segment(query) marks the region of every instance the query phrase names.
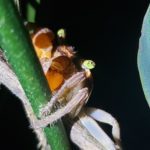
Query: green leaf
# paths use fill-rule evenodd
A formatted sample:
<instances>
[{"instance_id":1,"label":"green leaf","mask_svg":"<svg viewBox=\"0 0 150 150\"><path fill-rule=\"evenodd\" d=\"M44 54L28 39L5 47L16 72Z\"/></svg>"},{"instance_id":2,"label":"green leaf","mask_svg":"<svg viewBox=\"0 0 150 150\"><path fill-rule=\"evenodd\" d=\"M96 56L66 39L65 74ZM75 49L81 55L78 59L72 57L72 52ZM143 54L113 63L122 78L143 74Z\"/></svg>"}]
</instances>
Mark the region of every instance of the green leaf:
<instances>
[{"instance_id":1,"label":"green leaf","mask_svg":"<svg viewBox=\"0 0 150 150\"><path fill-rule=\"evenodd\" d=\"M142 85L146 99L150 107L150 5L145 15L143 22L142 28L141 35L139 43L138 60L138 67L140 75L140 77Z\"/></svg>"}]
</instances>

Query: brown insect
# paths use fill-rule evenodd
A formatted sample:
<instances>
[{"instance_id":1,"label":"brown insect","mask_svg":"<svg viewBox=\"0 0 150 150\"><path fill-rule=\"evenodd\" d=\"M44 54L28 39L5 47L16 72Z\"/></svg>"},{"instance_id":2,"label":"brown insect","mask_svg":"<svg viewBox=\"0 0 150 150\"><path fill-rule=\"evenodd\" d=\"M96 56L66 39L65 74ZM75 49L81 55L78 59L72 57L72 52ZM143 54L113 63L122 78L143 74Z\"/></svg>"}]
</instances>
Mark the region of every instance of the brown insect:
<instances>
[{"instance_id":1,"label":"brown insect","mask_svg":"<svg viewBox=\"0 0 150 150\"><path fill-rule=\"evenodd\" d=\"M105 147L105 149L111 150L120 149L119 144L120 137L120 133L119 126L116 120L111 115L104 111L99 109L93 108L88 108L84 107L88 100L92 90L93 85L93 81L92 76L90 69L93 69L95 67L95 63L93 61L80 59L76 54L74 47L62 44L57 46L54 42L54 35L52 31L47 28L38 29L31 34L33 44L37 55L40 61L51 91L53 96L46 106L42 107L40 113L41 111L40 117L41 115L42 120L37 121L33 126L36 128L41 128L53 123L62 117L68 114L70 119L78 118L82 125L88 130L89 134ZM113 126L112 132L116 145L101 128L96 121L107 123ZM58 38L64 40L65 36L65 31L62 29L58 31ZM55 111L53 109L56 103L62 106ZM78 142L73 141L79 146ZM73 139L73 135L70 137Z\"/></svg>"}]
</instances>

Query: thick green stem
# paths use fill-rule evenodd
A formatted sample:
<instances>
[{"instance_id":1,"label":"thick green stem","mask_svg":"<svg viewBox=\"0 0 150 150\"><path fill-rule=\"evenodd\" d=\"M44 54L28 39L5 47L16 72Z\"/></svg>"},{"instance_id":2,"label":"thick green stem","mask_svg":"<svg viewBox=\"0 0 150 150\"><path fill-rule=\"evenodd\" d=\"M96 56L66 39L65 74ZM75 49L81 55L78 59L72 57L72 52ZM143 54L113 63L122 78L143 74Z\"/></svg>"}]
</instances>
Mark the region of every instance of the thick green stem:
<instances>
[{"instance_id":1,"label":"thick green stem","mask_svg":"<svg viewBox=\"0 0 150 150\"><path fill-rule=\"evenodd\" d=\"M38 117L39 113L39 108L40 108L45 104L47 103L47 100L49 100L51 96L48 85L45 78L40 64L36 56L28 34L26 31L19 15L12 0L0 0L0 46L3 50L6 58L11 66L13 70L16 74L28 98L37 117ZM45 128L45 132L48 141L51 146L52 150L69 150L69 145L67 140L65 131L61 121L60 121L51 127L47 127Z\"/></svg>"}]
</instances>

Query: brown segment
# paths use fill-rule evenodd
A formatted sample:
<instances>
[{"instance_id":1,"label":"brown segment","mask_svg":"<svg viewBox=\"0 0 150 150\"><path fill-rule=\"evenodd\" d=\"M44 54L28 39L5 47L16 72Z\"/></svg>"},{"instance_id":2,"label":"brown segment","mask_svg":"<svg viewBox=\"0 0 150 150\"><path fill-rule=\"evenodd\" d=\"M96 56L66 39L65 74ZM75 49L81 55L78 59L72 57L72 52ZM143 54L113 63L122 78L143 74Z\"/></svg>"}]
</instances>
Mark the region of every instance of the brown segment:
<instances>
[{"instance_id":1,"label":"brown segment","mask_svg":"<svg viewBox=\"0 0 150 150\"><path fill-rule=\"evenodd\" d=\"M64 78L62 74L59 73L55 70L51 70L51 69L47 72L46 76L48 83L52 92L58 89L59 87L60 89L60 87L63 83L64 82Z\"/></svg>"},{"instance_id":2,"label":"brown segment","mask_svg":"<svg viewBox=\"0 0 150 150\"><path fill-rule=\"evenodd\" d=\"M69 58L65 56L60 56L56 58L52 61L51 68L52 70L56 70L62 74L63 74L64 79L68 79L70 76L76 72L76 68L74 63L73 63L72 59Z\"/></svg>"},{"instance_id":3,"label":"brown segment","mask_svg":"<svg viewBox=\"0 0 150 150\"><path fill-rule=\"evenodd\" d=\"M37 36L35 40L35 43L34 43L37 47L42 48L43 48L43 50L47 48L52 45L53 37L52 33L50 32L46 32L48 33L42 33Z\"/></svg>"},{"instance_id":4,"label":"brown segment","mask_svg":"<svg viewBox=\"0 0 150 150\"><path fill-rule=\"evenodd\" d=\"M37 55L41 62L42 59L50 59L52 57L52 53L53 45L54 35L52 31L46 28L41 28L43 29L38 29L37 31L32 34L31 34L33 45L35 49Z\"/></svg>"},{"instance_id":5,"label":"brown segment","mask_svg":"<svg viewBox=\"0 0 150 150\"><path fill-rule=\"evenodd\" d=\"M53 60L50 68L46 74L46 77L48 81L51 91L54 91L60 88L63 82L67 79L68 79L73 73L74 75L75 69L76 71L75 66L72 62L72 60L65 56L61 56L57 57Z\"/></svg>"},{"instance_id":6,"label":"brown segment","mask_svg":"<svg viewBox=\"0 0 150 150\"><path fill-rule=\"evenodd\" d=\"M68 58L64 56L60 56L56 58L52 61L51 68L53 70L57 70L57 71L62 73L68 68L71 63L71 60Z\"/></svg>"}]
</instances>

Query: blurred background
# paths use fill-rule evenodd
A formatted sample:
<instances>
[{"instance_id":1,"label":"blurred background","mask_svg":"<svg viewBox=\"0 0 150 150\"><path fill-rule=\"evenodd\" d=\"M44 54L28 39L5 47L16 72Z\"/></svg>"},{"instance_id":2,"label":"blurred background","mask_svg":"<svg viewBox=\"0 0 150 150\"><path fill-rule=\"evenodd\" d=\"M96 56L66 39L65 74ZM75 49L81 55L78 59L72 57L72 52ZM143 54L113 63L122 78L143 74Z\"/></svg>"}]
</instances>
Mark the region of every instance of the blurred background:
<instances>
[{"instance_id":1,"label":"blurred background","mask_svg":"<svg viewBox=\"0 0 150 150\"><path fill-rule=\"evenodd\" d=\"M96 64L96 68L93 70L94 86L93 92L87 105L105 110L113 115L118 121L120 123L123 148L125 150L146 150L150 149L150 110L145 99L140 82L137 66L137 60L138 44L141 28L143 18L149 3L148 0L134 0L118 1L108 0L95 1L97 0L89 1L57 1L43 0L41 4L37 9L37 24L43 27L48 27L56 32L60 28L65 28L67 32L67 40L69 44L75 47L81 57L94 60ZM35 142L37 142L35 136L32 131L28 128L29 124L26 117L22 106L18 99L13 95L3 86L1 86L0 91L0 147L6 150L10 149L21 150L36 150ZM22 5L28 1L23 0Z\"/></svg>"}]
</instances>

